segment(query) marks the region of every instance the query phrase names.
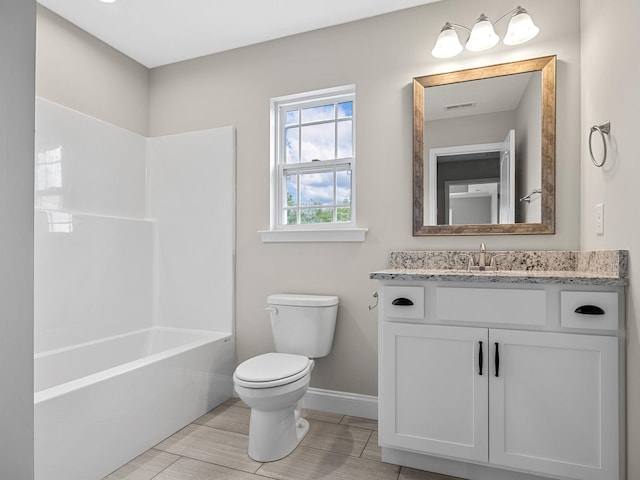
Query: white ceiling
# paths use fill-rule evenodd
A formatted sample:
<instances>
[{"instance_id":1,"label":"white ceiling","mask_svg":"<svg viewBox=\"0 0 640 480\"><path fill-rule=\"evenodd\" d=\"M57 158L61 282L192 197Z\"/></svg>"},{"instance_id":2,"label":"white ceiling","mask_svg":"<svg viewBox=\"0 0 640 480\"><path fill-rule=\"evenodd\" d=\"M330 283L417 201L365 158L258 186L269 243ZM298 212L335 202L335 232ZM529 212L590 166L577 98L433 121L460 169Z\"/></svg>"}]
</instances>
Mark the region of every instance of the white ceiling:
<instances>
[{"instance_id":1,"label":"white ceiling","mask_svg":"<svg viewBox=\"0 0 640 480\"><path fill-rule=\"evenodd\" d=\"M40 4L142 64L150 68L322 28L434 2L441 0L118 0L110 5L96 0L37 0Z\"/></svg>"}]
</instances>

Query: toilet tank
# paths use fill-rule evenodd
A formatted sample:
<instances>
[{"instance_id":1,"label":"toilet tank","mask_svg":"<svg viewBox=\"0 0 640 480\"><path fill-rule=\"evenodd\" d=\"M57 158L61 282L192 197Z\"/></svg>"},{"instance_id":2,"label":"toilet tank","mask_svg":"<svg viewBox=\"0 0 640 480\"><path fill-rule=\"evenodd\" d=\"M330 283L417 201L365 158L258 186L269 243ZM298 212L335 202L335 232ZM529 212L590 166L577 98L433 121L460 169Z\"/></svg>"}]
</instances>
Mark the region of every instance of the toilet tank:
<instances>
[{"instance_id":1,"label":"toilet tank","mask_svg":"<svg viewBox=\"0 0 640 480\"><path fill-rule=\"evenodd\" d=\"M312 358L324 357L330 352L334 335L339 300L337 296L325 295L275 294L268 296L267 300L276 352L302 355Z\"/></svg>"}]
</instances>

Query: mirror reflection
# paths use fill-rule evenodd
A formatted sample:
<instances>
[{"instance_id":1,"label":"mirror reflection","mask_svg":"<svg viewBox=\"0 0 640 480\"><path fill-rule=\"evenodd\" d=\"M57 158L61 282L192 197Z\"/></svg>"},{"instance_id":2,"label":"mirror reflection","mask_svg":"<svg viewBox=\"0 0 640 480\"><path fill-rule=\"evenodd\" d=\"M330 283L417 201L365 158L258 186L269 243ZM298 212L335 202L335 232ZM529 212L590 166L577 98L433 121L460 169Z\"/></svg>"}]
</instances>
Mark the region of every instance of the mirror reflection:
<instances>
[{"instance_id":1,"label":"mirror reflection","mask_svg":"<svg viewBox=\"0 0 640 480\"><path fill-rule=\"evenodd\" d=\"M424 77L414 78L414 235L504 233L553 233L555 150L555 56Z\"/></svg>"}]
</instances>

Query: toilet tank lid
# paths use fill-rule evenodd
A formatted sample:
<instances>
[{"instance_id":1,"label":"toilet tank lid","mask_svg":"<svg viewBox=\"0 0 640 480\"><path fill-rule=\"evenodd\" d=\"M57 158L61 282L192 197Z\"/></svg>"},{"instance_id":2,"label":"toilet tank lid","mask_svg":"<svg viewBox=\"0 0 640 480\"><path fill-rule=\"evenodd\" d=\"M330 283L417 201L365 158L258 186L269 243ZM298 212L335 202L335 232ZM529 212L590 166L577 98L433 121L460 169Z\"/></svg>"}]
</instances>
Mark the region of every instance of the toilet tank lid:
<instances>
[{"instance_id":1,"label":"toilet tank lid","mask_svg":"<svg viewBox=\"0 0 640 480\"><path fill-rule=\"evenodd\" d=\"M339 301L339 297L332 295L318 295L296 294L273 294L268 296L267 301L269 305L305 306L315 307L313 306L330 306L337 305Z\"/></svg>"}]
</instances>

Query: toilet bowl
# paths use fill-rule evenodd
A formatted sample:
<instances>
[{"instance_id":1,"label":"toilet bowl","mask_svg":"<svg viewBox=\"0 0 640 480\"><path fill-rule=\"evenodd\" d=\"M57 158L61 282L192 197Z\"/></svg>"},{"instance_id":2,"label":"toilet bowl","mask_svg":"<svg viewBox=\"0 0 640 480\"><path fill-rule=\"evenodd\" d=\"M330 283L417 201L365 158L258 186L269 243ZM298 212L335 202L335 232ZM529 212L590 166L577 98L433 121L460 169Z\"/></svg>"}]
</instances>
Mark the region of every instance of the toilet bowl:
<instances>
[{"instance_id":1,"label":"toilet bowl","mask_svg":"<svg viewBox=\"0 0 640 480\"><path fill-rule=\"evenodd\" d=\"M315 364L313 359L327 355L331 349L337 312L338 297L313 295L277 294L269 296L267 309L270 313L272 329L277 352L264 354L251 358L240 364L234 373L233 378L236 393L251 409L248 453L251 458L260 462L274 461L284 457L293 451L309 430L309 423L301 415L301 401L309 385L312 370Z\"/></svg>"},{"instance_id":2,"label":"toilet bowl","mask_svg":"<svg viewBox=\"0 0 640 480\"><path fill-rule=\"evenodd\" d=\"M301 417L301 400L308 387L314 362L303 356L280 353L269 353L255 357L240 365L234 374L235 389L239 397L251 408L250 429L248 453L251 458L260 462L273 461L282 458L291 453L309 430L309 422Z\"/></svg>"}]
</instances>

